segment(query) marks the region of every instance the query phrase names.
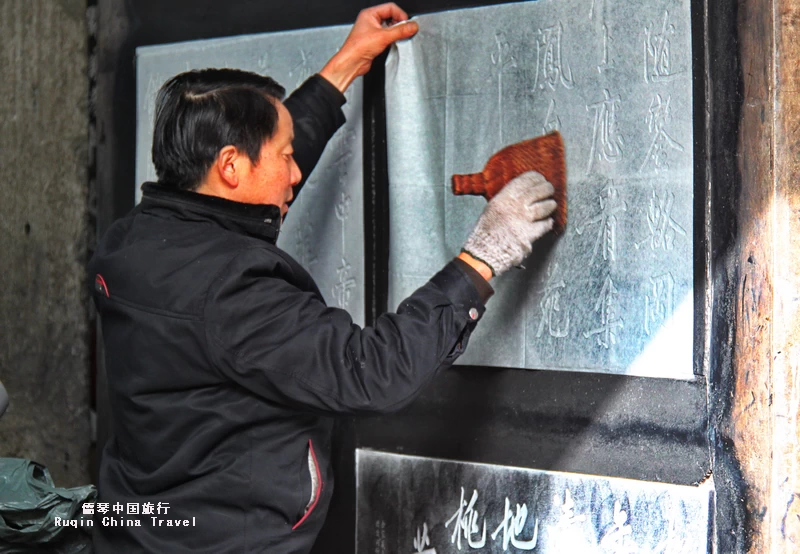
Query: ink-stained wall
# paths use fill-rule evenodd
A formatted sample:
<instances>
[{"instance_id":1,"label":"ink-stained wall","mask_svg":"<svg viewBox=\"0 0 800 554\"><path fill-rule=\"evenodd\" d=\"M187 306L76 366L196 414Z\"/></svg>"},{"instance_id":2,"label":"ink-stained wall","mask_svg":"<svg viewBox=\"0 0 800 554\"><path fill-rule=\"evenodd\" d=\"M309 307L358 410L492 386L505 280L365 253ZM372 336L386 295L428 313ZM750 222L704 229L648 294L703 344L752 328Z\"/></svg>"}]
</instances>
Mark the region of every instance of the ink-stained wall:
<instances>
[{"instance_id":1,"label":"ink-stained wall","mask_svg":"<svg viewBox=\"0 0 800 554\"><path fill-rule=\"evenodd\" d=\"M90 444L89 393L88 296L84 273L89 236L88 191L88 101L86 0L3 0L0 4L0 132L0 180L3 189L0 204L0 377L10 396L9 409L0 421L0 456L30 458L47 466L58 486L72 486L89 483L89 450Z\"/></svg>"}]
</instances>

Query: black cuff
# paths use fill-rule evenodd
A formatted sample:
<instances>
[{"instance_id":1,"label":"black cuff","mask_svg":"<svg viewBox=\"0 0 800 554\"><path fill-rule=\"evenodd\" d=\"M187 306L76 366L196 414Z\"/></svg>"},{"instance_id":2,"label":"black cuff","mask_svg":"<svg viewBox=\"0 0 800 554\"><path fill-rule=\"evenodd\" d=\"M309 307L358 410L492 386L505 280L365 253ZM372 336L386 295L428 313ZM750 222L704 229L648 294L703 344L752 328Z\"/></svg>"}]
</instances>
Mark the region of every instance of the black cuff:
<instances>
[{"instance_id":1,"label":"black cuff","mask_svg":"<svg viewBox=\"0 0 800 554\"><path fill-rule=\"evenodd\" d=\"M337 107L340 107L346 103L346 98L342 92L326 79L319 74L315 74L308 78L304 84L311 82L315 84L310 86L318 86L320 90L323 90L325 95L329 101Z\"/></svg>"},{"instance_id":2,"label":"black cuff","mask_svg":"<svg viewBox=\"0 0 800 554\"><path fill-rule=\"evenodd\" d=\"M311 138L328 140L345 122L345 117L341 108L346 101L344 95L333 85L318 73L310 77L291 94L283 103L292 116L296 127L310 124L313 128L322 130L322 134L316 133L309 129L307 134Z\"/></svg>"},{"instance_id":3,"label":"black cuff","mask_svg":"<svg viewBox=\"0 0 800 554\"><path fill-rule=\"evenodd\" d=\"M290 113L294 122L295 139L293 143L295 160L303 176L301 182L294 187L294 195L296 199L304 184L318 162L328 141L345 122L345 117L341 107L345 101L345 97L329 82L317 73L308 79L283 102Z\"/></svg>"},{"instance_id":4,"label":"black cuff","mask_svg":"<svg viewBox=\"0 0 800 554\"><path fill-rule=\"evenodd\" d=\"M454 261L457 267L465 273L477 290L482 303L485 304L494 293L493 289L483 276L467 263L459 258L454 258Z\"/></svg>"},{"instance_id":5,"label":"black cuff","mask_svg":"<svg viewBox=\"0 0 800 554\"><path fill-rule=\"evenodd\" d=\"M451 303L456 313L465 319L467 323L474 324L482 316L486 309L478 290L467 272L461 269L455 261L451 261L430 279L429 283L438 287Z\"/></svg>"}]
</instances>

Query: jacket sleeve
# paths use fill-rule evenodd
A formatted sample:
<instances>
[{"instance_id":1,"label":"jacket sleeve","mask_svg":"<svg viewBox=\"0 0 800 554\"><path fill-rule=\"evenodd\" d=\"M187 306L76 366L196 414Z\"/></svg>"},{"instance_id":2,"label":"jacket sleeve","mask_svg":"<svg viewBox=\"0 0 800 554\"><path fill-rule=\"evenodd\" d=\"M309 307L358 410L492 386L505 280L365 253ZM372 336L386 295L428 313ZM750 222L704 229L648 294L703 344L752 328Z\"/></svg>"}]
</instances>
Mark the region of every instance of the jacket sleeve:
<instances>
[{"instance_id":1,"label":"jacket sleeve","mask_svg":"<svg viewBox=\"0 0 800 554\"><path fill-rule=\"evenodd\" d=\"M373 327L362 328L354 324L346 310L328 307L316 294L302 291L277 275L283 270L271 255L251 251L239 255L215 281L208 293L205 314L207 341L212 362L223 375L268 400L289 406L329 413L361 413L394 411L409 403L441 368L451 365L464 350L470 335L485 309L480 293L463 269L453 261L402 302L396 313L381 314Z\"/></svg>"},{"instance_id":2,"label":"jacket sleeve","mask_svg":"<svg viewBox=\"0 0 800 554\"><path fill-rule=\"evenodd\" d=\"M338 129L345 123L345 117L341 107L345 102L345 96L323 77L317 74L309 78L284 101L284 105L291 114L294 125L294 139L293 143L294 157L302 174L302 179L293 189L295 199L319 160L327 143Z\"/></svg>"}]
</instances>

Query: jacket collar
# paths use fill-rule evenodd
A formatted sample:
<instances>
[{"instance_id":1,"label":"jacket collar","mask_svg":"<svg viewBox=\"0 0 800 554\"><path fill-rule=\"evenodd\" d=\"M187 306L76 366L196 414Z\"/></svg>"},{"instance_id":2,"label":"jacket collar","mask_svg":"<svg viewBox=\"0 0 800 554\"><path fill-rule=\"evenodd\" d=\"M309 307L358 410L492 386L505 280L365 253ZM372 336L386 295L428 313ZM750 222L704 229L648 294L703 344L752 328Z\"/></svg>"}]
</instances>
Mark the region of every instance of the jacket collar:
<instances>
[{"instance_id":1,"label":"jacket collar","mask_svg":"<svg viewBox=\"0 0 800 554\"><path fill-rule=\"evenodd\" d=\"M276 205L248 204L229 200L222 198L179 189L158 183L148 182L142 185L143 198L139 208L144 211L167 209L179 217L191 219L199 218L213 221L227 230L260 238L275 244L279 234L281 222L280 208Z\"/></svg>"}]
</instances>

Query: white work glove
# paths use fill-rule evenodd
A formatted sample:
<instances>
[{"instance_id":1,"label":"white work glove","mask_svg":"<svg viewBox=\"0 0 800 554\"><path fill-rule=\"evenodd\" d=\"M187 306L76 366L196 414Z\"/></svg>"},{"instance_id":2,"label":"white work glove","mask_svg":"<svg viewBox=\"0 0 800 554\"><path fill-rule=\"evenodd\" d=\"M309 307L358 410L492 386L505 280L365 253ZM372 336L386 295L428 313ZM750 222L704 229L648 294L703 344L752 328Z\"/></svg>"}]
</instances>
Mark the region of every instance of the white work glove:
<instances>
[{"instance_id":1,"label":"white work glove","mask_svg":"<svg viewBox=\"0 0 800 554\"><path fill-rule=\"evenodd\" d=\"M557 205L552 198L555 189L542 175L534 171L529 171L514 178L497 194L488 202L475 227L463 247L463 251L488 265L495 277L515 266L519 265L532 249L532 243L551 230L554 222L551 216Z\"/></svg>"}]
</instances>

